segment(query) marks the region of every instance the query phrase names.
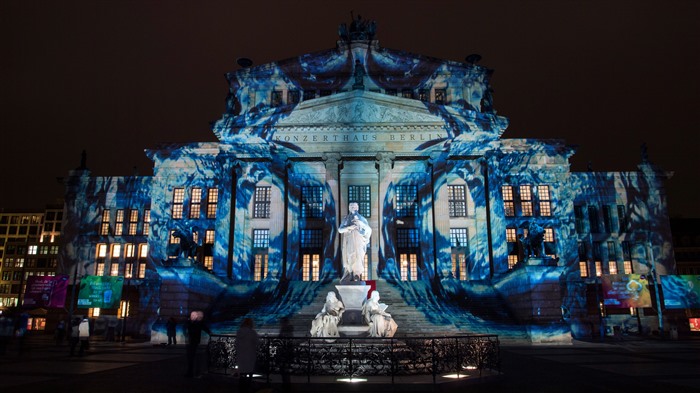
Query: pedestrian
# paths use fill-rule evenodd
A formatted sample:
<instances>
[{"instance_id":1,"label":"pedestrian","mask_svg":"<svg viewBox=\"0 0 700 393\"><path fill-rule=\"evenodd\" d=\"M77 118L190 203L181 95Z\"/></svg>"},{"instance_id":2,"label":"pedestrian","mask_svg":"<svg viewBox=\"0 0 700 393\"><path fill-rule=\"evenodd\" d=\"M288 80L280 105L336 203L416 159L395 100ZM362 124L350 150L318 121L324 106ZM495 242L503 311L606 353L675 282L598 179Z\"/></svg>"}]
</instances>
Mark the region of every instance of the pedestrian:
<instances>
[{"instance_id":1,"label":"pedestrian","mask_svg":"<svg viewBox=\"0 0 700 393\"><path fill-rule=\"evenodd\" d=\"M83 318L78 327L80 344L79 351L79 356L84 356L85 351L89 349L89 345L90 329L89 321L87 318Z\"/></svg>"},{"instance_id":2,"label":"pedestrian","mask_svg":"<svg viewBox=\"0 0 700 393\"><path fill-rule=\"evenodd\" d=\"M75 350L79 342L79 327L81 320L80 318L74 318L71 323L70 337L69 341L70 351L70 356L75 356Z\"/></svg>"},{"instance_id":3,"label":"pedestrian","mask_svg":"<svg viewBox=\"0 0 700 393\"><path fill-rule=\"evenodd\" d=\"M177 345L177 322L175 318L174 317L170 317L166 324L166 328L168 339L168 344L166 345Z\"/></svg>"},{"instance_id":4,"label":"pedestrian","mask_svg":"<svg viewBox=\"0 0 700 393\"><path fill-rule=\"evenodd\" d=\"M254 324L252 318L245 318L242 323L237 333L235 343L236 353L238 365L239 383L239 392L243 393L247 393L251 391L252 379L257 357L258 335L254 328Z\"/></svg>"},{"instance_id":5,"label":"pedestrian","mask_svg":"<svg viewBox=\"0 0 700 393\"><path fill-rule=\"evenodd\" d=\"M186 352L187 356L187 371L185 376L189 378L199 377L198 347L199 347L201 340L201 336L202 330L211 335L210 329L205 324L203 320L204 315L202 311L191 311L190 318L186 326L188 339Z\"/></svg>"},{"instance_id":6,"label":"pedestrian","mask_svg":"<svg viewBox=\"0 0 700 393\"><path fill-rule=\"evenodd\" d=\"M282 392L291 392L291 371L294 355L294 328L288 317L283 317L281 320L280 336L282 339L282 349L279 353L281 358L280 365L280 371L282 378Z\"/></svg>"},{"instance_id":7,"label":"pedestrian","mask_svg":"<svg viewBox=\"0 0 700 393\"><path fill-rule=\"evenodd\" d=\"M65 328L65 321L61 319L58 323L57 325L54 333L56 345L58 346L62 345L66 333Z\"/></svg>"}]
</instances>

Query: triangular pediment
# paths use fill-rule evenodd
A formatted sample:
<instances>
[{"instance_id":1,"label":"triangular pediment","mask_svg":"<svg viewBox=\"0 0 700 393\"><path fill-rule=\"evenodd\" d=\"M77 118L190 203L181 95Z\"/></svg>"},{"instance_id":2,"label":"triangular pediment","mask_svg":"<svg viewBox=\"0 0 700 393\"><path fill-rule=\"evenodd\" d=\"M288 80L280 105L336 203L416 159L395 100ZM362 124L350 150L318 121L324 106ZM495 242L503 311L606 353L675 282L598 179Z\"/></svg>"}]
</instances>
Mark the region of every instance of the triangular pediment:
<instances>
[{"instance_id":1,"label":"triangular pediment","mask_svg":"<svg viewBox=\"0 0 700 393\"><path fill-rule=\"evenodd\" d=\"M441 127L445 125L443 119L430 113L425 105L420 101L361 90L357 90L302 102L287 116L283 118L277 123L276 127L308 127L359 126L424 126Z\"/></svg>"}]
</instances>

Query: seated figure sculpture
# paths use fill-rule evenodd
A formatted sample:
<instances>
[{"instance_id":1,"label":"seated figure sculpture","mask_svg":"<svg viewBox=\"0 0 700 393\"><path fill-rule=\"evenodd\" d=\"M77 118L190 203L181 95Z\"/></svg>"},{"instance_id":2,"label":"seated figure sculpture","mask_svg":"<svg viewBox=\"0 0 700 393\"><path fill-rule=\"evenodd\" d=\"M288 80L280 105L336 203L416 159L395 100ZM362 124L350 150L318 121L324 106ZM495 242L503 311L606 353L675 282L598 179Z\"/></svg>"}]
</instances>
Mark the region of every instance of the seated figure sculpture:
<instances>
[{"instance_id":1,"label":"seated figure sculpture","mask_svg":"<svg viewBox=\"0 0 700 393\"><path fill-rule=\"evenodd\" d=\"M370 298L365 301L362 308L362 312L365 322L369 324L369 337L393 337L397 329L397 325L389 313L385 311L388 306L383 303L379 303L380 296L377 290L371 292Z\"/></svg>"},{"instance_id":2,"label":"seated figure sculpture","mask_svg":"<svg viewBox=\"0 0 700 393\"><path fill-rule=\"evenodd\" d=\"M339 337L338 325L342 317L344 310L344 305L336 296L335 292L331 291L326 295L326 300L322 309L316 316L312 323L310 333L312 337Z\"/></svg>"}]
</instances>

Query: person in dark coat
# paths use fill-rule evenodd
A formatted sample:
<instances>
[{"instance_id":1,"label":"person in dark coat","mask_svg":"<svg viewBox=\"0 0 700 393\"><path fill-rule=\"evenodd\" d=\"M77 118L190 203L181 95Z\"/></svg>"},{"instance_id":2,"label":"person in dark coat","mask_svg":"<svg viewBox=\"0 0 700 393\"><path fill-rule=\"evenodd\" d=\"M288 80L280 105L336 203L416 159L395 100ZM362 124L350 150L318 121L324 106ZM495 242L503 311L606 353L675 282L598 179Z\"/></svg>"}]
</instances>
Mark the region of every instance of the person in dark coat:
<instances>
[{"instance_id":1,"label":"person in dark coat","mask_svg":"<svg viewBox=\"0 0 700 393\"><path fill-rule=\"evenodd\" d=\"M210 329L205 324L203 320L204 315L202 311L192 311L186 327L188 340L186 354L187 352L187 371L185 375L187 378L199 377L199 363L197 357L198 348L201 342L201 335L204 330L207 334L211 334Z\"/></svg>"},{"instance_id":2,"label":"person in dark coat","mask_svg":"<svg viewBox=\"0 0 700 393\"><path fill-rule=\"evenodd\" d=\"M245 318L237 333L235 343L239 377L239 392L243 393L247 393L251 391L252 379L253 374L257 357L258 335L254 328L254 324L252 318Z\"/></svg>"},{"instance_id":3,"label":"person in dark coat","mask_svg":"<svg viewBox=\"0 0 700 393\"><path fill-rule=\"evenodd\" d=\"M177 322L174 317L170 317L166 324L166 328L168 339L168 345L177 345Z\"/></svg>"}]
</instances>

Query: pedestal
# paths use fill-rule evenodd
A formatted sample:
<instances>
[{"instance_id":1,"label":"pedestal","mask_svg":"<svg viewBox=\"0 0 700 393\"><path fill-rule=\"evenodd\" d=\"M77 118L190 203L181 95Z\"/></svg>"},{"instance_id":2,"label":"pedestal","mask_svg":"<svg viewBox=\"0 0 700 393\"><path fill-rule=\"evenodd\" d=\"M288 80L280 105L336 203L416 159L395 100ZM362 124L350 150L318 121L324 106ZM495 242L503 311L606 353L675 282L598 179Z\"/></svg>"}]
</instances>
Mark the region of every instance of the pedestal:
<instances>
[{"instance_id":1,"label":"pedestal","mask_svg":"<svg viewBox=\"0 0 700 393\"><path fill-rule=\"evenodd\" d=\"M357 282L357 284L339 285L335 286L345 307L345 311L342 318L342 323L339 327L339 332L345 336L355 336L364 335L369 329L368 325L364 322L362 314L362 306L366 298L371 286L363 282Z\"/></svg>"}]
</instances>

